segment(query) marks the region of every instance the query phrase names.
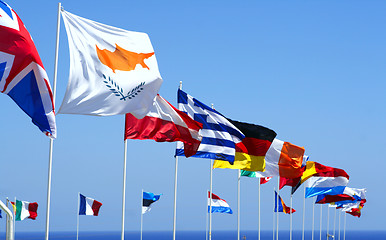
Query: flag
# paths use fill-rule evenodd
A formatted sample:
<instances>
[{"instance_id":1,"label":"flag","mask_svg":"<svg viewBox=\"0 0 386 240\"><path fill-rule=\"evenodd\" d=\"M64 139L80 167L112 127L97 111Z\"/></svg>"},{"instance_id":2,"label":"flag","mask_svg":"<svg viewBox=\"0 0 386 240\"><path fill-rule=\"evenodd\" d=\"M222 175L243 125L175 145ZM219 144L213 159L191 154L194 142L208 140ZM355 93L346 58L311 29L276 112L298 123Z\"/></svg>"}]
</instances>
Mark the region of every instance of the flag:
<instances>
[{"instance_id":1,"label":"flag","mask_svg":"<svg viewBox=\"0 0 386 240\"><path fill-rule=\"evenodd\" d=\"M279 184L279 190L280 190L285 186L289 186L294 187L298 184L301 179L301 177L293 178L288 178L280 177Z\"/></svg>"},{"instance_id":2,"label":"flag","mask_svg":"<svg viewBox=\"0 0 386 240\"><path fill-rule=\"evenodd\" d=\"M241 170L240 175L243 176L254 178L259 178L256 176L256 172L251 171ZM260 177L260 184L264 184L268 182L268 181L273 178L271 177Z\"/></svg>"},{"instance_id":3,"label":"flag","mask_svg":"<svg viewBox=\"0 0 386 240\"><path fill-rule=\"evenodd\" d=\"M250 171L265 171L265 156L267 152L270 147L272 142L276 136L276 133L272 130L268 128L258 125L248 123L240 122L228 119L231 123L241 131L246 137L240 142L236 144L235 162L232 165L225 161L214 161L213 168L223 168L240 169Z\"/></svg>"},{"instance_id":4,"label":"flag","mask_svg":"<svg viewBox=\"0 0 386 240\"><path fill-rule=\"evenodd\" d=\"M355 188L345 187L345 188L342 194L330 195L328 194L318 195L315 203L320 204L330 203L334 202L345 203L351 203L359 201L363 200L362 199L365 195L366 189L359 189Z\"/></svg>"},{"instance_id":5,"label":"flag","mask_svg":"<svg viewBox=\"0 0 386 240\"><path fill-rule=\"evenodd\" d=\"M338 194L342 194L349 181L349 175L345 171L341 169L328 167L324 166L326 169L330 168L330 171L319 172L315 173L304 181L305 187L305 197L308 198L319 195L326 194L333 195ZM318 170L315 168L316 172ZM308 172L306 170L304 173Z\"/></svg>"},{"instance_id":6,"label":"flag","mask_svg":"<svg viewBox=\"0 0 386 240\"><path fill-rule=\"evenodd\" d=\"M186 157L192 156L196 153L202 138L198 131L202 128L202 124L196 121L195 121L183 112L178 110L167 101L159 95L157 95L152 107L145 117L141 119L138 119L131 114L126 114L125 129L125 139L152 139L158 142L169 142L180 141L184 143L185 153Z\"/></svg>"},{"instance_id":7,"label":"flag","mask_svg":"<svg viewBox=\"0 0 386 240\"><path fill-rule=\"evenodd\" d=\"M79 215L89 215L98 216L100 208L102 205L102 203L91 198L87 197L83 196L85 195L80 194L79 211Z\"/></svg>"},{"instance_id":8,"label":"flag","mask_svg":"<svg viewBox=\"0 0 386 240\"><path fill-rule=\"evenodd\" d=\"M20 221L25 219L28 218L35 220L37 216L37 212L38 204L35 202L31 203L29 202L16 200L16 204L15 202L9 202L12 204L14 211L15 217L15 221Z\"/></svg>"},{"instance_id":9,"label":"flag","mask_svg":"<svg viewBox=\"0 0 386 240\"><path fill-rule=\"evenodd\" d=\"M210 211L210 207L212 208L212 213L216 212L232 214L234 213L226 201L218 196L212 193L212 199L210 199L210 191L208 191L208 214ZM212 202L211 207L210 204L210 200L212 200Z\"/></svg>"},{"instance_id":10,"label":"flag","mask_svg":"<svg viewBox=\"0 0 386 240\"><path fill-rule=\"evenodd\" d=\"M261 177L274 176L278 176L288 178L296 178L302 175L302 165L303 161L308 157L304 155L305 149L302 147L300 147L287 142L282 141L278 139L274 139L266 154L265 159L265 171L256 173Z\"/></svg>"},{"instance_id":11,"label":"flag","mask_svg":"<svg viewBox=\"0 0 386 240\"><path fill-rule=\"evenodd\" d=\"M263 177L265 178L260 178L260 184L264 184L268 182L268 181L272 179L272 177Z\"/></svg>"},{"instance_id":12,"label":"flag","mask_svg":"<svg viewBox=\"0 0 386 240\"><path fill-rule=\"evenodd\" d=\"M152 193L148 192L143 192L142 210L142 214L143 214L151 210L150 205L155 202L158 201L161 195L156 195Z\"/></svg>"},{"instance_id":13,"label":"flag","mask_svg":"<svg viewBox=\"0 0 386 240\"><path fill-rule=\"evenodd\" d=\"M274 212L283 212L287 214L290 214L296 212L296 210L292 208L286 206L284 202L278 193L275 190L275 205Z\"/></svg>"},{"instance_id":14,"label":"flag","mask_svg":"<svg viewBox=\"0 0 386 240\"><path fill-rule=\"evenodd\" d=\"M67 88L59 113L70 114L80 114L102 116L131 113L139 118L144 117L152 105L154 97L158 92L162 82L153 48L147 33L134 32L121 29L96 22L83 18L62 10L62 14L68 38L70 54L70 70Z\"/></svg>"},{"instance_id":15,"label":"flag","mask_svg":"<svg viewBox=\"0 0 386 240\"><path fill-rule=\"evenodd\" d=\"M43 133L52 138L56 138L56 127L53 97L48 77L36 48L32 39L24 24L14 10L6 3L0 1L0 92L6 94L13 99L18 106L32 119L32 121Z\"/></svg>"},{"instance_id":16,"label":"flag","mask_svg":"<svg viewBox=\"0 0 386 240\"><path fill-rule=\"evenodd\" d=\"M179 89L178 92L178 96L179 110L184 112L194 120L203 124L203 129L199 132L202 136L202 140L197 152L193 157L201 158L205 158L234 162L235 154L235 145L240 142L245 137L240 130L239 130L221 114L215 110L207 106L191 96ZM177 143L176 156L184 156L184 149L182 145Z\"/></svg>"},{"instance_id":17,"label":"flag","mask_svg":"<svg viewBox=\"0 0 386 240\"><path fill-rule=\"evenodd\" d=\"M366 201L366 199L362 199L359 203L358 201L357 204L353 206L348 210L345 212L353 216L355 216L359 218L361 217L361 211L364 206L364 204Z\"/></svg>"}]
</instances>

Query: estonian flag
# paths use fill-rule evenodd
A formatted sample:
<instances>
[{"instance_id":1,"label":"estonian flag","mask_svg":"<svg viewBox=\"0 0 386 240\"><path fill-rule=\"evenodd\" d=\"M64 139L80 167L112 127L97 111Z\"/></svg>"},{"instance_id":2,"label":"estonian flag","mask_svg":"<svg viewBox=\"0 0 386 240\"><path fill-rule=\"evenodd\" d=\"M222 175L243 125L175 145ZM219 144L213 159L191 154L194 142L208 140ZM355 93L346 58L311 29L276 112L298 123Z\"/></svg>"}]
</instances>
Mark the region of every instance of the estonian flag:
<instances>
[{"instance_id":1,"label":"estonian flag","mask_svg":"<svg viewBox=\"0 0 386 240\"><path fill-rule=\"evenodd\" d=\"M142 210L142 214L143 214L151 210L150 205L155 202L158 201L161 195L156 195L152 193L148 192L143 192Z\"/></svg>"},{"instance_id":2,"label":"estonian flag","mask_svg":"<svg viewBox=\"0 0 386 240\"><path fill-rule=\"evenodd\" d=\"M83 196L85 195L80 194L79 211L79 215L89 215L98 216L99 210L102 205L100 202L88 197Z\"/></svg>"}]
</instances>

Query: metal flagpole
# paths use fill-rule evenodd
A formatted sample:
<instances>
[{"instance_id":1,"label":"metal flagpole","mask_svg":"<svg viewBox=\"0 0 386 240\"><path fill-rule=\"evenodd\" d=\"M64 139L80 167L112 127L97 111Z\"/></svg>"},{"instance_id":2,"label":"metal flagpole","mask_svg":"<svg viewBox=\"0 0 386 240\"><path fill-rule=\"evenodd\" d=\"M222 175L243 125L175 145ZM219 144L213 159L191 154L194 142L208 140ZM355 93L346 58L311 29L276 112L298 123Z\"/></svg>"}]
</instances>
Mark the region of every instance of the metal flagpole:
<instances>
[{"instance_id":1,"label":"metal flagpole","mask_svg":"<svg viewBox=\"0 0 386 240\"><path fill-rule=\"evenodd\" d=\"M52 166L53 144L53 140L54 139L50 138L49 149L49 154L48 173L47 194L46 218L46 224L45 239L48 240L49 236L49 223L50 207L51 185ZM60 26L60 19L61 3L58 3L57 27L56 38L55 60L54 66L54 70L53 91L53 104L55 104L56 90L57 75L58 61L59 38Z\"/></svg>"},{"instance_id":2,"label":"metal flagpole","mask_svg":"<svg viewBox=\"0 0 386 240\"><path fill-rule=\"evenodd\" d=\"M312 219L312 240L314 240L314 224L315 212L314 214L315 210L315 204L313 201Z\"/></svg>"},{"instance_id":3,"label":"metal flagpole","mask_svg":"<svg viewBox=\"0 0 386 240\"><path fill-rule=\"evenodd\" d=\"M77 237L76 239L78 240L79 230L79 217L80 203L80 192L78 192L78 199L77 214L76 212L77 216Z\"/></svg>"},{"instance_id":4,"label":"metal flagpole","mask_svg":"<svg viewBox=\"0 0 386 240\"><path fill-rule=\"evenodd\" d=\"M211 162L210 169L210 195L209 197L210 201L209 208L209 240L211 240L212 228L212 198L213 182L213 159L211 159L210 164ZM213 106L212 107L213 109Z\"/></svg>"},{"instance_id":5,"label":"metal flagpole","mask_svg":"<svg viewBox=\"0 0 386 240\"><path fill-rule=\"evenodd\" d=\"M291 193L290 204L290 240L292 240L292 208L293 200L293 196Z\"/></svg>"},{"instance_id":6,"label":"metal flagpole","mask_svg":"<svg viewBox=\"0 0 386 240\"><path fill-rule=\"evenodd\" d=\"M322 240L322 206L324 205L320 204L320 240Z\"/></svg>"},{"instance_id":7,"label":"metal flagpole","mask_svg":"<svg viewBox=\"0 0 386 240\"><path fill-rule=\"evenodd\" d=\"M304 191L303 206L303 216L302 231L302 240L306 239L305 238L305 233L304 235L305 229L305 195L306 193L305 188L305 184L304 187Z\"/></svg>"},{"instance_id":8,"label":"metal flagpole","mask_svg":"<svg viewBox=\"0 0 386 240\"><path fill-rule=\"evenodd\" d=\"M141 208L140 207L141 211L141 220L140 235L140 239L142 240L143 226L143 214L142 210L143 206L143 190L142 188L141 197L141 206L140 204Z\"/></svg>"},{"instance_id":9,"label":"metal flagpole","mask_svg":"<svg viewBox=\"0 0 386 240\"><path fill-rule=\"evenodd\" d=\"M260 198L261 190L261 181L260 181L261 179L259 178L259 185L258 192L259 190L258 197L258 240L262 239L261 238L260 231L261 224L260 219L261 221L260 214L261 210L260 206L260 202L261 196Z\"/></svg>"},{"instance_id":10,"label":"metal flagpole","mask_svg":"<svg viewBox=\"0 0 386 240\"><path fill-rule=\"evenodd\" d=\"M173 240L177 239L176 238L176 214L177 196L177 179L178 161L178 156L175 156L175 171L174 188L174 199L173 222Z\"/></svg>"},{"instance_id":11,"label":"metal flagpole","mask_svg":"<svg viewBox=\"0 0 386 240\"><path fill-rule=\"evenodd\" d=\"M344 227L343 240L345 240L346 224L346 218L347 214L344 214Z\"/></svg>"},{"instance_id":12,"label":"metal flagpole","mask_svg":"<svg viewBox=\"0 0 386 240\"><path fill-rule=\"evenodd\" d=\"M326 229L327 233L326 232L327 235L327 240L329 239L329 207L330 209L329 204L325 205L327 206L327 231Z\"/></svg>"},{"instance_id":13,"label":"metal flagpole","mask_svg":"<svg viewBox=\"0 0 386 240\"><path fill-rule=\"evenodd\" d=\"M278 182L277 184L278 190L276 200L277 200L276 204L277 203L276 207L277 207L276 211L277 210L276 214L277 218L276 217L277 222L276 233L276 239L278 240L279 238L279 213L278 209L279 201L279 190L280 182L279 178L280 179L278 176Z\"/></svg>"},{"instance_id":14,"label":"metal flagpole","mask_svg":"<svg viewBox=\"0 0 386 240\"><path fill-rule=\"evenodd\" d=\"M175 171L174 188L174 199L173 216L173 240L177 239L176 238L176 211L177 199L177 181L178 163L178 156L175 156ZM182 90L182 81L180 81L179 89Z\"/></svg>"},{"instance_id":15,"label":"metal flagpole","mask_svg":"<svg viewBox=\"0 0 386 240\"><path fill-rule=\"evenodd\" d=\"M238 195L237 202L238 206L237 223L237 231L238 237L237 235L237 240L240 240L240 181L241 171L242 170L238 169Z\"/></svg>"},{"instance_id":16,"label":"metal flagpole","mask_svg":"<svg viewBox=\"0 0 386 240\"><path fill-rule=\"evenodd\" d=\"M336 223L336 208L335 206L334 215L334 222L333 235L333 239L335 239L335 235Z\"/></svg>"},{"instance_id":17,"label":"metal flagpole","mask_svg":"<svg viewBox=\"0 0 386 240\"><path fill-rule=\"evenodd\" d=\"M208 188L205 195L206 196L205 198L206 204L205 202L206 206L205 204L207 210L206 211L206 224L205 239L208 240L208 214L209 216L207 207L208 203L208 195L207 195L209 191Z\"/></svg>"},{"instance_id":18,"label":"metal flagpole","mask_svg":"<svg viewBox=\"0 0 386 240\"><path fill-rule=\"evenodd\" d=\"M123 174L123 178L122 203L122 209L121 228L121 240L124 240L124 232L125 226L124 228L125 222L125 205L126 187L126 175L127 157L127 139L125 139L124 144L124 155Z\"/></svg>"},{"instance_id":19,"label":"metal flagpole","mask_svg":"<svg viewBox=\"0 0 386 240\"><path fill-rule=\"evenodd\" d=\"M212 197L213 191L212 193L213 187L213 159L211 159L210 164L211 164L210 167L210 200L209 217L209 240L211 240L212 228ZM211 106L213 110L214 108L213 104L212 103Z\"/></svg>"},{"instance_id":20,"label":"metal flagpole","mask_svg":"<svg viewBox=\"0 0 386 240\"><path fill-rule=\"evenodd\" d=\"M340 236L341 230L340 226L341 216L341 211L339 211L339 216L338 220L339 218L338 223L338 240L340 240Z\"/></svg>"},{"instance_id":21,"label":"metal flagpole","mask_svg":"<svg viewBox=\"0 0 386 240\"><path fill-rule=\"evenodd\" d=\"M277 202L276 195L275 193L274 195L274 202L273 200L274 204L273 219L273 229L272 227L273 231L273 240L275 240L275 229L276 231L275 226L275 222L276 218L275 220L276 215L275 210L277 207L275 203L275 199ZM276 190L275 191L275 186L274 189L274 194Z\"/></svg>"}]
</instances>

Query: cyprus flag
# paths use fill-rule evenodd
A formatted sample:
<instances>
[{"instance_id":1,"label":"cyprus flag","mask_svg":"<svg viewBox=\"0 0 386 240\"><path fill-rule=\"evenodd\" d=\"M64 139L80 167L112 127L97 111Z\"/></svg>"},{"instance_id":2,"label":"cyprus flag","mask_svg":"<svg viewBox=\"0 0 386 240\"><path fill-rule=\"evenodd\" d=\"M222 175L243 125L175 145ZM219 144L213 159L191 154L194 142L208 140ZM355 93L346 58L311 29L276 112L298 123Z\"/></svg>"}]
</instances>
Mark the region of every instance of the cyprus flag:
<instances>
[{"instance_id":1,"label":"cyprus flag","mask_svg":"<svg viewBox=\"0 0 386 240\"><path fill-rule=\"evenodd\" d=\"M148 35L144 33L129 31L106 25L83 18L62 10L62 14L68 38L70 54L70 68L69 79L65 95L58 113L67 114L77 114L103 116L131 113L138 118L145 116L152 104L154 98L158 92L162 82L153 48Z\"/></svg>"}]
</instances>

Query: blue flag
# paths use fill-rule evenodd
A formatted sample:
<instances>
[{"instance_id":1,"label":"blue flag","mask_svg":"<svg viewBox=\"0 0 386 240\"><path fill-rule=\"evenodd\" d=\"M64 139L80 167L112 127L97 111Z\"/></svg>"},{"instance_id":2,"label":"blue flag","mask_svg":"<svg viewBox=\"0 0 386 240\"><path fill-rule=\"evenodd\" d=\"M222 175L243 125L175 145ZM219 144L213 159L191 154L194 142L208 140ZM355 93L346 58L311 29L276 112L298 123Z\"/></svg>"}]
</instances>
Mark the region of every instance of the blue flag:
<instances>
[{"instance_id":1,"label":"blue flag","mask_svg":"<svg viewBox=\"0 0 386 240\"><path fill-rule=\"evenodd\" d=\"M232 164L234 162L235 150L235 145L240 142L245 137L242 132L238 129L220 113L204 104L181 90L178 90L178 99L179 109L198 122L203 123L203 129L199 131L202 136L202 140L197 152L193 157L228 161ZM179 143L177 145L176 156L184 156L183 144Z\"/></svg>"}]
</instances>

